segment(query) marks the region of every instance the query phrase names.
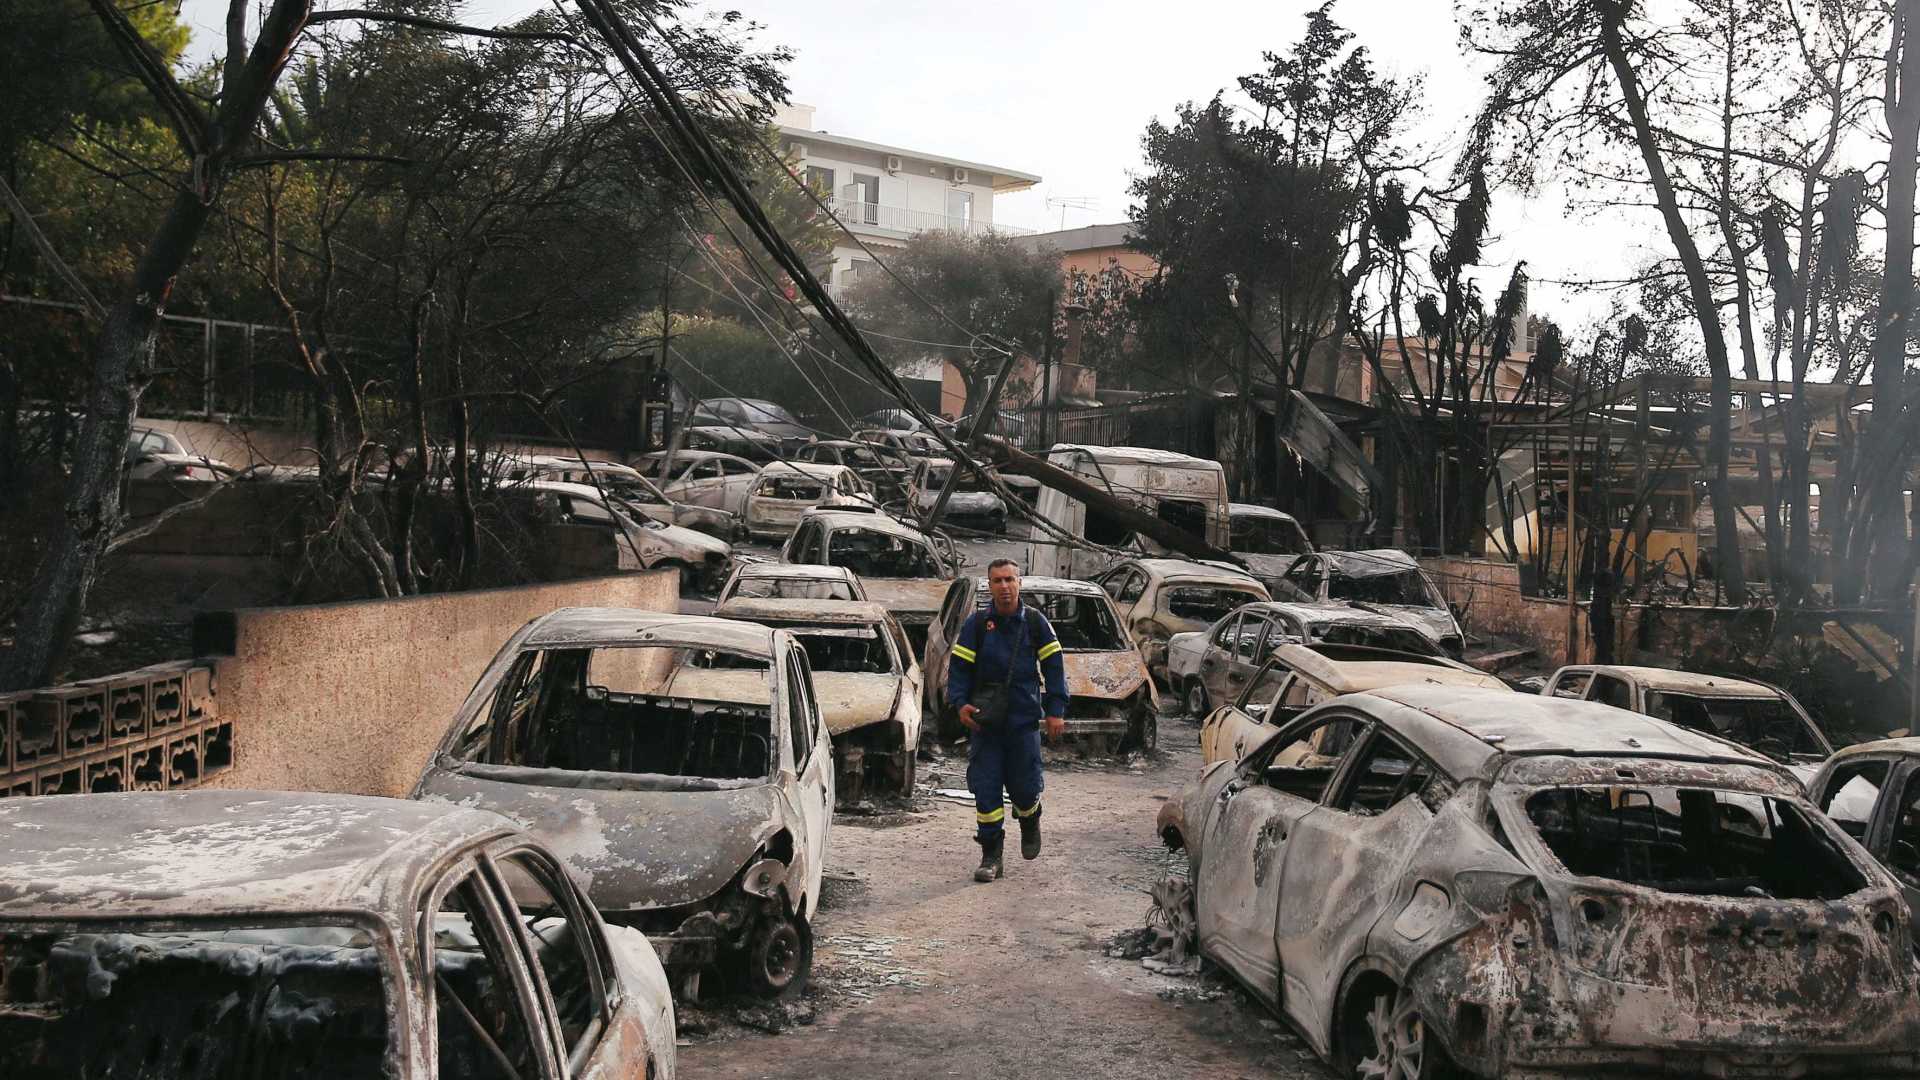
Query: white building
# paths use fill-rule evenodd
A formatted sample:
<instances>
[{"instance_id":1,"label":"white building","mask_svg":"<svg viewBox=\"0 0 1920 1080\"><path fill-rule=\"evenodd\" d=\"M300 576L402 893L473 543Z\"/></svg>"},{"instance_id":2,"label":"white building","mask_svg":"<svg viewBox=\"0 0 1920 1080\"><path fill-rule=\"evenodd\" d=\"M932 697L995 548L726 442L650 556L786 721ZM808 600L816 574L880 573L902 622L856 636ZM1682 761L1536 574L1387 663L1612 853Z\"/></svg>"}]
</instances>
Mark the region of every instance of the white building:
<instances>
[{"instance_id":1,"label":"white building","mask_svg":"<svg viewBox=\"0 0 1920 1080\"><path fill-rule=\"evenodd\" d=\"M832 194L832 209L849 230L884 257L887 249L899 249L912 234L933 228L1027 234L1031 230L993 225L993 196L1028 189L1042 179L1030 173L815 130L812 106L788 105L776 111L775 122L787 155L810 184ZM829 286L837 294L871 269L871 261L853 241L843 239L835 245Z\"/></svg>"}]
</instances>

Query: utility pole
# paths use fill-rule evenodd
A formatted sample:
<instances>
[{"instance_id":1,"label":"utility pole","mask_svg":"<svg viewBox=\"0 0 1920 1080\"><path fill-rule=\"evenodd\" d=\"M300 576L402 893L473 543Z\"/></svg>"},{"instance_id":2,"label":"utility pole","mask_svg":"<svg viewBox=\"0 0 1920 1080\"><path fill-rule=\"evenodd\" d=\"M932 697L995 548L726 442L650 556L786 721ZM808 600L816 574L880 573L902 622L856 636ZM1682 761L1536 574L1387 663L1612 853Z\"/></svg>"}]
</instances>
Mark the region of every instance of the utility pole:
<instances>
[{"instance_id":1,"label":"utility pole","mask_svg":"<svg viewBox=\"0 0 1920 1080\"><path fill-rule=\"evenodd\" d=\"M1576 519L1577 493L1577 478L1576 459L1577 437L1569 419L1568 440L1565 561L1566 569L1566 643L1564 664L1571 665L1577 663L1577 617L1576 588L1578 565L1576 551L1579 546L1579 532Z\"/></svg>"},{"instance_id":2,"label":"utility pole","mask_svg":"<svg viewBox=\"0 0 1920 1080\"><path fill-rule=\"evenodd\" d=\"M1043 383L1040 418L1040 447L1044 450L1052 445L1050 434L1054 403L1052 374L1054 359L1054 338L1052 332L1052 323L1057 301L1056 291L1050 288L1047 299L1047 325L1042 363Z\"/></svg>"}]
</instances>

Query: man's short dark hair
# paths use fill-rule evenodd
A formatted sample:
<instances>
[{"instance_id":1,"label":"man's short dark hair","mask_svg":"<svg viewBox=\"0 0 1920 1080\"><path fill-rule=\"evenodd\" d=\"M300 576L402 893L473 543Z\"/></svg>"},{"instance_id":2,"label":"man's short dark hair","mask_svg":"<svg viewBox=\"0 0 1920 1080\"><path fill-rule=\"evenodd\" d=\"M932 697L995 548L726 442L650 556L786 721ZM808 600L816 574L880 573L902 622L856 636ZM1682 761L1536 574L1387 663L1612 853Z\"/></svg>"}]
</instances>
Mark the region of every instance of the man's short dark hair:
<instances>
[{"instance_id":1,"label":"man's short dark hair","mask_svg":"<svg viewBox=\"0 0 1920 1080\"><path fill-rule=\"evenodd\" d=\"M987 574L990 578L994 570L1003 566L1012 568L1017 576L1020 572L1020 568L1018 563L1009 558L999 558L990 562L987 568Z\"/></svg>"}]
</instances>

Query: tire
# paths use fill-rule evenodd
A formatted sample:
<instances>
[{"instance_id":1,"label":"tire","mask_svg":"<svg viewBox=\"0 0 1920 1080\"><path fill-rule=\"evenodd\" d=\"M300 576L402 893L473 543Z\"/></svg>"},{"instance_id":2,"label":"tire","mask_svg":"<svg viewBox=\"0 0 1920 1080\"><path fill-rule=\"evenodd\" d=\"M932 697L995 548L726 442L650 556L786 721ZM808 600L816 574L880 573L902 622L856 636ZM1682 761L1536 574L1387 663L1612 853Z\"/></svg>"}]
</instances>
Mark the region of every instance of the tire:
<instances>
[{"instance_id":1,"label":"tire","mask_svg":"<svg viewBox=\"0 0 1920 1080\"><path fill-rule=\"evenodd\" d=\"M1134 708L1127 731L1118 749L1123 753L1139 750L1150 752L1157 748L1158 734L1158 717L1154 709L1143 701Z\"/></svg>"},{"instance_id":2,"label":"tire","mask_svg":"<svg viewBox=\"0 0 1920 1080\"><path fill-rule=\"evenodd\" d=\"M1187 715L1195 719L1204 719L1211 710L1207 692L1204 684L1198 677L1191 677L1188 682L1183 698L1183 704Z\"/></svg>"},{"instance_id":3,"label":"tire","mask_svg":"<svg viewBox=\"0 0 1920 1080\"><path fill-rule=\"evenodd\" d=\"M1381 976L1361 982L1351 993L1336 1033L1336 1069L1339 1075L1364 1080L1427 1080L1454 1075L1443 1048L1420 1016L1411 993Z\"/></svg>"},{"instance_id":4,"label":"tire","mask_svg":"<svg viewBox=\"0 0 1920 1080\"><path fill-rule=\"evenodd\" d=\"M742 955L744 989L753 996L769 1001L796 998L804 989L810 978L813 958L813 943L810 928L805 921L784 911L766 915L755 928Z\"/></svg>"}]
</instances>

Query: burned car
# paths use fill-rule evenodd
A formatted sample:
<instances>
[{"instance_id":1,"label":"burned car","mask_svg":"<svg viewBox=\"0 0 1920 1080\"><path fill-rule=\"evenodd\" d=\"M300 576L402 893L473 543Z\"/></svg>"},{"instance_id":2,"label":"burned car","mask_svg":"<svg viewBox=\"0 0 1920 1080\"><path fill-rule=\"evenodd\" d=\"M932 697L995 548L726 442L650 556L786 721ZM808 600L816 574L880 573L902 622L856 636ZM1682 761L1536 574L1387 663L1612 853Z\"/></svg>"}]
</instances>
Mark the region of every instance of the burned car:
<instances>
[{"instance_id":1,"label":"burned car","mask_svg":"<svg viewBox=\"0 0 1920 1080\"><path fill-rule=\"evenodd\" d=\"M414 798L493 809L519 822L566 859L607 921L644 930L685 993L697 994L702 973L716 968L748 992L771 997L798 991L811 973L811 929L831 821L834 784L827 734L805 650L787 632L724 619L612 609L568 608L535 619L510 639L483 673L412 792Z\"/></svg>"},{"instance_id":2,"label":"burned car","mask_svg":"<svg viewBox=\"0 0 1920 1080\"><path fill-rule=\"evenodd\" d=\"M1396 617L1337 605L1317 605L1270 601L1245 604L1201 632L1174 634L1167 644L1167 676L1170 687L1182 696L1188 715L1204 718L1216 702L1232 701L1271 652L1282 644L1319 642L1371 646L1421 655L1438 655L1438 648L1417 628Z\"/></svg>"},{"instance_id":3,"label":"burned car","mask_svg":"<svg viewBox=\"0 0 1920 1080\"><path fill-rule=\"evenodd\" d=\"M743 514L746 529L756 539L781 541L789 535L805 511L831 501L874 502L870 488L855 470L848 466L831 464L774 462L763 467L747 497Z\"/></svg>"},{"instance_id":4,"label":"burned car","mask_svg":"<svg viewBox=\"0 0 1920 1080\"><path fill-rule=\"evenodd\" d=\"M1005 533L1009 511L1007 506L986 475L970 466L964 469L957 481L953 481L955 463L947 457L919 458L912 482L914 513L924 518L937 503L943 490L951 480L954 484L954 489L945 506L942 520L959 527L994 533Z\"/></svg>"},{"instance_id":5,"label":"burned car","mask_svg":"<svg viewBox=\"0 0 1920 1080\"><path fill-rule=\"evenodd\" d=\"M1274 595L1280 595L1280 581L1297 557L1315 550L1305 531L1294 516L1274 508L1257 504L1236 502L1229 504L1230 550Z\"/></svg>"},{"instance_id":6,"label":"burned car","mask_svg":"<svg viewBox=\"0 0 1920 1080\"><path fill-rule=\"evenodd\" d=\"M1598 704L1447 686L1401 686L1340 698L1305 713L1239 762L1217 762L1160 814L1162 837L1190 852L1199 947L1296 1027L1308 1044L1347 1077L1429 1077L1451 1069L1486 1078L1589 1075L1910 1076L1920 1069L1920 992L1904 902L1888 873L1811 805L1779 764L1725 740ZM1293 754L1327 728L1340 729L1337 755Z\"/></svg>"},{"instance_id":7,"label":"burned car","mask_svg":"<svg viewBox=\"0 0 1920 1080\"><path fill-rule=\"evenodd\" d=\"M782 560L791 564L842 567L858 575L869 598L881 604L896 616L908 633L915 656L923 653L930 623L941 605L958 560L943 534L931 535L881 512L844 508L817 508L805 514L782 550Z\"/></svg>"},{"instance_id":8,"label":"burned car","mask_svg":"<svg viewBox=\"0 0 1920 1080\"><path fill-rule=\"evenodd\" d=\"M1327 551L1299 556L1285 572L1275 598L1311 603L1340 603L1393 615L1417 626L1446 653L1458 659L1464 652L1465 636L1457 617L1433 581L1412 556L1395 548L1352 551Z\"/></svg>"},{"instance_id":9,"label":"burned car","mask_svg":"<svg viewBox=\"0 0 1920 1080\"><path fill-rule=\"evenodd\" d=\"M1146 668L1106 594L1090 582L1030 576L1021 580L1021 600L1042 612L1054 628L1060 643L1070 697L1065 721L1067 735L1111 740L1120 749L1153 749L1157 746L1159 701ZM951 647L967 617L990 602L986 577L963 576L952 583L925 642L926 708L939 719L941 737L958 737L964 730L945 701Z\"/></svg>"},{"instance_id":10,"label":"burned car","mask_svg":"<svg viewBox=\"0 0 1920 1080\"><path fill-rule=\"evenodd\" d=\"M1830 743L1792 694L1770 684L1722 675L1710 675L1660 668L1623 665L1576 665L1557 669L1540 692L1548 696L1585 699L1657 717L1686 728L1703 731L1737 742L1786 764L1803 783L1811 780L1820 765L1834 752Z\"/></svg>"},{"instance_id":11,"label":"burned car","mask_svg":"<svg viewBox=\"0 0 1920 1080\"><path fill-rule=\"evenodd\" d=\"M736 597L805 600L868 600L858 575L842 567L764 562L738 563L716 597L716 605Z\"/></svg>"},{"instance_id":12,"label":"burned car","mask_svg":"<svg viewBox=\"0 0 1920 1080\"><path fill-rule=\"evenodd\" d=\"M886 609L873 602L805 599L760 599L741 597L717 604L714 615L787 630L806 652L811 664L815 696L823 712L831 736L838 797L851 805L871 791L912 793L922 721L922 672L901 625Z\"/></svg>"},{"instance_id":13,"label":"burned car","mask_svg":"<svg viewBox=\"0 0 1920 1080\"><path fill-rule=\"evenodd\" d=\"M1809 798L1842 829L1859 841L1892 873L1904 893L1911 909L1920 919L1920 738L1906 737L1872 741L1845 748L1829 758L1808 786Z\"/></svg>"},{"instance_id":14,"label":"burned car","mask_svg":"<svg viewBox=\"0 0 1920 1080\"><path fill-rule=\"evenodd\" d=\"M1204 760L1209 763L1226 758L1237 759L1263 743L1270 733L1307 709L1339 696L1403 684L1467 686L1509 692L1510 688L1497 677L1444 657L1359 646L1317 642L1281 645L1247 675L1237 696L1203 716L1200 739ZM1315 754L1331 755L1344 748L1313 743ZM1322 741L1332 733L1324 729Z\"/></svg>"},{"instance_id":15,"label":"burned car","mask_svg":"<svg viewBox=\"0 0 1920 1080\"><path fill-rule=\"evenodd\" d=\"M1174 634L1202 631L1248 602L1270 600L1266 587L1245 572L1221 565L1164 558L1144 558L1124 561L1093 579L1111 597L1153 677L1163 686L1167 685L1167 646Z\"/></svg>"},{"instance_id":16,"label":"burned car","mask_svg":"<svg viewBox=\"0 0 1920 1080\"><path fill-rule=\"evenodd\" d=\"M164 793L62 795L0 801L0 1066L0 1077L57 1080L105 1077L273 1077L288 1080L404 1080L439 1077L674 1076L675 1016L665 972L642 934L604 924L556 859L536 840L495 814L385 799L324 794L202 790Z\"/></svg>"},{"instance_id":17,"label":"burned car","mask_svg":"<svg viewBox=\"0 0 1920 1080\"><path fill-rule=\"evenodd\" d=\"M504 484L499 493L512 505L524 507L535 519L546 525L584 529L605 539L615 550L616 566L680 570L683 586L706 593L714 589L727 577L734 556L731 546L719 538L652 518L642 508L587 485L533 479Z\"/></svg>"}]
</instances>

